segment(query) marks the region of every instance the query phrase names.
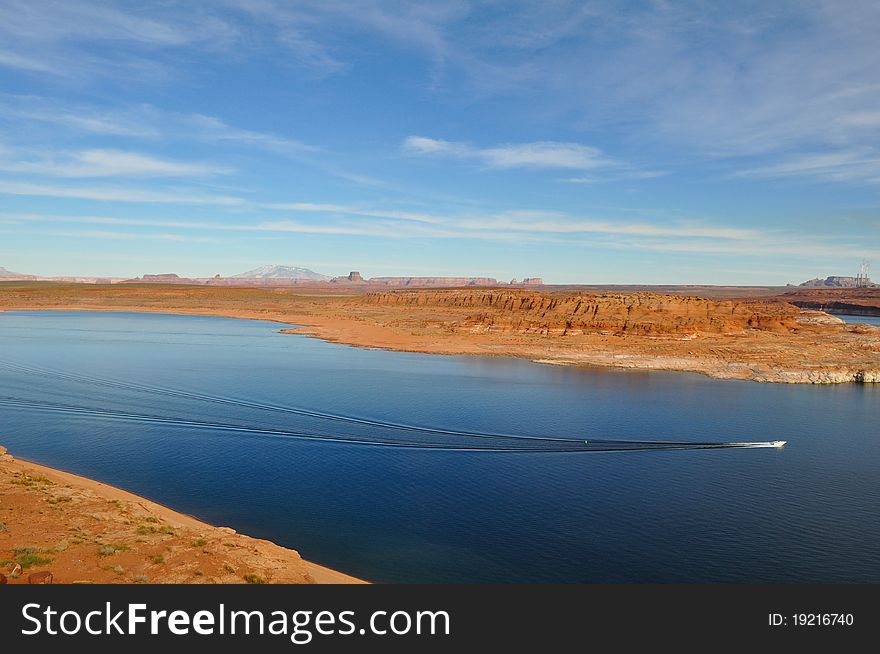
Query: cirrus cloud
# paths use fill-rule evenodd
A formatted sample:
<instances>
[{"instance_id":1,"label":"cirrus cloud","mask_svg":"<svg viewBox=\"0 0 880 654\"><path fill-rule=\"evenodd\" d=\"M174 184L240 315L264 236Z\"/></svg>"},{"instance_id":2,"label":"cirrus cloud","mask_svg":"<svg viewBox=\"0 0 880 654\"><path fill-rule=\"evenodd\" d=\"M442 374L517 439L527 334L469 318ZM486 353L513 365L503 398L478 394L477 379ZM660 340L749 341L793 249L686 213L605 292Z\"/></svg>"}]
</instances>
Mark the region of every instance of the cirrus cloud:
<instances>
[{"instance_id":1,"label":"cirrus cloud","mask_svg":"<svg viewBox=\"0 0 880 654\"><path fill-rule=\"evenodd\" d=\"M403 148L406 153L415 155L475 160L491 168L503 169L518 168L590 170L611 167L619 163L605 157L600 149L578 143L547 141L540 141L524 143L511 143L481 148L462 142L449 141L414 135L404 139Z\"/></svg>"}]
</instances>

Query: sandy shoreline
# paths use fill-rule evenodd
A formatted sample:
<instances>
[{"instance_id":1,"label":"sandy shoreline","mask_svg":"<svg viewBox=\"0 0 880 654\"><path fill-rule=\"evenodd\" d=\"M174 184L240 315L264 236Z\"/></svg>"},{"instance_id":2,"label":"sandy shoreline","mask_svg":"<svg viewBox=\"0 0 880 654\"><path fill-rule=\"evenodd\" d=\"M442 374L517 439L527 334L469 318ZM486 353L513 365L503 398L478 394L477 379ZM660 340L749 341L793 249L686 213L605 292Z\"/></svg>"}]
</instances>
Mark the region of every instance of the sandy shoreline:
<instances>
[{"instance_id":1,"label":"sandy shoreline","mask_svg":"<svg viewBox=\"0 0 880 654\"><path fill-rule=\"evenodd\" d=\"M302 559L296 551L238 533L227 527L217 527L114 486L5 454L0 460L0 571L8 577L17 562L33 561L23 569L23 577L12 581L25 582L28 573L43 570L52 571L56 583L311 583L334 584L365 583L354 577Z\"/></svg>"},{"instance_id":2,"label":"sandy shoreline","mask_svg":"<svg viewBox=\"0 0 880 654\"><path fill-rule=\"evenodd\" d=\"M546 339L542 342L532 336L505 336L503 342L496 335L450 336L440 324L403 329L356 316L348 316L227 309L198 309L179 307L62 305L57 306L4 306L0 311L77 311L155 313L174 315L210 316L273 322L288 326L279 332L301 335L360 348L431 354L467 356L493 356L523 358L539 364L698 373L717 379L758 381L765 383L824 384L877 382L880 378L880 328L870 328L877 334L861 337L862 343L846 342L838 336L829 344L810 338L799 338L799 343L778 334L765 335L751 344L744 338L703 336L698 340L677 337L655 338L621 337L597 334L568 337L566 343ZM863 359L852 363L839 363L831 346L843 346ZM810 356L827 360L814 363ZM866 350L869 358L867 370L864 359Z\"/></svg>"},{"instance_id":3,"label":"sandy shoreline","mask_svg":"<svg viewBox=\"0 0 880 654\"><path fill-rule=\"evenodd\" d=\"M271 321L295 328L280 330L356 347L432 354L517 357L544 364L694 372L715 378L780 383L867 383L880 381L880 328L846 324L818 311L802 311L791 305L743 300L722 304L695 297L630 295L599 296L611 306L603 316L622 319L629 328L622 333L614 328L566 329L567 319L579 317L548 313L485 304L487 294L504 295L533 304L562 305L571 297L561 293L513 293L488 289L383 293L380 298L361 295L317 295L289 288L199 287L176 285L0 285L0 310L108 311L212 316ZM687 328L688 321L705 326L704 311L713 310L716 322L729 322L729 328L703 330ZM748 328L728 312L743 312L770 323L768 328ZM631 320L628 311L641 301L658 308L643 310ZM789 322L783 329L771 325L776 319ZM406 296L417 301L404 305L395 303ZM591 303L596 296L583 296L584 303ZM554 321L542 326L544 318Z\"/></svg>"}]
</instances>

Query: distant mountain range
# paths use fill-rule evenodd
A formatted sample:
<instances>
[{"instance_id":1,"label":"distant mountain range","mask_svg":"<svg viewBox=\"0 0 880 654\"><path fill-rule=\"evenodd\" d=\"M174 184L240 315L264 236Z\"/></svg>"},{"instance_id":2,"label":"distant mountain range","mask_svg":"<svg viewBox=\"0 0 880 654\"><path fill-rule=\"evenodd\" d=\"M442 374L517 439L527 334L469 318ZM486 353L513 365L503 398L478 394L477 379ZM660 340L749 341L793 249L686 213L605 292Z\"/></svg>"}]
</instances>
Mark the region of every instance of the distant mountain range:
<instances>
[{"instance_id":1,"label":"distant mountain range","mask_svg":"<svg viewBox=\"0 0 880 654\"><path fill-rule=\"evenodd\" d=\"M342 288L351 289L357 287L382 288L447 288L484 286L536 287L545 285L541 277L525 278L521 281L499 282L496 278L486 277L378 277L366 279L357 271L352 271L348 275L331 277L303 267L282 265L267 265L228 277L217 274L212 277L183 277L173 273L147 273L135 278L113 277L91 277L65 276L49 277L17 273L0 267L0 280L5 282L20 281L38 281L91 284L150 284L206 286L275 287L315 285L328 288Z\"/></svg>"},{"instance_id":2,"label":"distant mountain range","mask_svg":"<svg viewBox=\"0 0 880 654\"><path fill-rule=\"evenodd\" d=\"M26 275L7 270L3 267L0 267L0 278L30 278L30 275Z\"/></svg>"},{"instance_id":3,"label":"distant mountain range","mask_svg":"<svg viewBox=\"0 0 880 654\"><path fill-rule=\"evenodd\" d=\"M276 265L267 265L232 276L233 278L244 279L292 279L316 281L329 281L331 277L318 273L306 268L292 266Z\"/></svg>"}]
</instances>

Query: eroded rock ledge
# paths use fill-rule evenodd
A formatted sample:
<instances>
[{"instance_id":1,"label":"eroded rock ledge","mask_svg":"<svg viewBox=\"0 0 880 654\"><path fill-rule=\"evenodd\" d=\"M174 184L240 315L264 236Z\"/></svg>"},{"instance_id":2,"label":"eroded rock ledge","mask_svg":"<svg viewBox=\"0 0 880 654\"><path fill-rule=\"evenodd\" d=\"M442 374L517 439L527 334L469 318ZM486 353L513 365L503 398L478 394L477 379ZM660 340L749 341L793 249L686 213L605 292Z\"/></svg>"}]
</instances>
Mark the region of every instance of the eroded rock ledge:
<instances>
[{"instance_id":1,"label":"eroded rock ledge","mask_svg":"<svg viewBox=\"0 0 880 654\"><path fill-rule=\"evenodd\" d=\"M697 332L719 334L735 333L747 329L784 332L799 328L799 308L783 302L774 303L719 301L697 297L652 294L648 293L553 295L538 292L493 290L489 291L450 291L406 291L369 293L364 298L364 302L382 305L455 307L475 310L461 322L461 326L484 331L572 335L587 333L600 333L646 335L688 335Z\"/></svg>"}]
</instances>

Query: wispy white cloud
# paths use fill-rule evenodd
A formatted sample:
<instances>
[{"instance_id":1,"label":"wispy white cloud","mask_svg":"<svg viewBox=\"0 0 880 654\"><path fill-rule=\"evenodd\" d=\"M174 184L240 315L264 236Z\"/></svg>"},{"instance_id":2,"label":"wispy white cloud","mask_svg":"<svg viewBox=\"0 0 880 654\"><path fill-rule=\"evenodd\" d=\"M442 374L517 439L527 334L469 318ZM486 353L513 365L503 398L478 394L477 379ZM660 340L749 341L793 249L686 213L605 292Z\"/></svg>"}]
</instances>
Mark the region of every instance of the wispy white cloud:
<instances>
[{"instance_id":1,"label":"wispy white cloud","mask_svg":"<svg viewBox=\"0 0 880 654\"><path fill-rule=\"evenodd\" d=\"M230 169L208 164L183 162L163 159L140 153L104 149L62 152L47 152L43 151L31 152L0 152L0 170L48 176L69 177L198 177L230 173Z\"/></svg>"},{"instance_id":2,"label":"wispy white cloud","mask_svg":"<svg viewBox=\"0 0 880 654\"><path fill-rule=\"evenodd\" d=\"M292 202L287 203L263 203L262 207L270 209L311 213L374 217L433 224L442 223L447 220L443 216L418 212L395 210L382 210L350 205Z\"/></svg>"},{"instance_id":3,"label":"wispy white cloud","mask_svg":"<svg viewBox=\"0 0 880 654\"><path fill-rule=\"evenodd\" d=\"M63 186L48 184L38 184L26 182L0 182L0 194L41 197L76 199L106 202L177 204L219 206L237 206L245 204L245 200L239 197L206 193L184 189L169 189L159 190L116 186L108 187L93 187Z\"/></svg>"},{"instance_id":4,"label":"wispy white cloud","mask_svg":"<svg viewBox=\"0 0 880 654\"><path fill-rule=\"evenodd\" d=\"M24 51L30 53L28 58L0 58L0 64L31 72L47 72L57 76L80 79L108 76L122 76L141 73L141 82L149 79L145 72L170 71L149 56L157 50L193 47L210 50L228 50L238 41L240 34L237 25L193 4L184 8L174 3L164 3L134 11L123 4L113 2L46 0L31 2L20 0L8 0L0 4L0 38L13 52ZM95 52L95 44L107 46L107 51Z\"/></svg>"},{"instance_id":5,"label":"wispy white cloud","mask_svg":"<svg viewBox=\"0 0 880 654\"><path fill-rule=\"evenodd\" d=\"M162 68L184 75L191 59L174 56L184 50L234 61L271 54L274 61L327 76L352 70L359 53L351 44L380 39L384 48L405 48L431 63L424 88L465 96L465 100L504 93L514 114L570 123L573 115L582 129L616 133L649 146L656 160L668 155L730 158L727 166L749 170L811 153L853 148L877 132L880 101L880 72L876 65L876 35L880 29L880 5L870 0L851 0L843 10L832 0L810 0L800 3L730 4L710 10L704 3L652 2L621 9L612 3L563 0L551 3L519 3L503 7L459 0L409 4L351 0L293 3L282 0L227 0L215 3L153 3L134 13L125 3L84 0L78 2L9 0L0 6L0 64L24 71L71 75L133 75L156 76ZM587 170L605 166L608 156L575 142L538 142L485 147L415 136L408 148L423 155L469 158L494 168L543 167ZM241 141L262 141L265 148L292 145L239 133ZM738 157L765 157L765 162L740 161ZM591 177L570 178L588 184ZM669 166L660 159L650 167Z\"/></svg>"},{"instance_id":6,"label":"wispy white cloud","mask_svg":"<svg viewBox=\"0 0 880 654\"><path fill-rule=\"evenodd\" d=\"M4 50L0 50L0 67L10 68L30 72L38 72L43 73L56 74L57 70L54 66L44 60L38 58L25 56L21 54Z\"/></svg>"},{"instance_id":7,"label":"wispy white cloud","mask_svg":"<svg viewBox=\"0 0 880 654\"><path fill-rule=\"evenodd\" d=\"M305 153L319 151L318 147L307 144L299 140L283 137L275 134L244 129L233 127L218 117L201 114L177 114L176 119L186 131L176 135L181 136L189 135L203 141L233 143L268 150L280 154L300 156ZM153 113L158 113L154 108Z\"/></svg>"},{"instance_id":8,"label":"wispy white cloud","mask_svg":"<svg viewBox=\"0 0 880 654\"><path fill-rule=\"evenodd\" d=\"M31 235L46 238L70 238L92 240L149 241L207 243L214 243L218 241L214 238L193 236L177 234L157 234L125 232L101 230L22 230L18 229L14 231L0 230L0 234L11 236Z\"/></svg>"},{"instance_id":9,"label":"wispy white cloud","mask_svg":"<svg viewBox=\"0 0 880 654\"><path fill-rule=\"evenodd\" d=\"M142 140L151 144L210 147L213 158L233 157L243 152L253 155L267 153L288 159L331 177L347 181L358 186L381 187L389 185L384 180L354 171L320 146L281 134L237 127L219 117L200 113L168 111L149 104L106 104L99 106L31 95L0 94L0 136L4 125L8 142L17 142L28 136L31 142L18 148L23 151L17 162L6 162L6 170L16 169L58 174L69 168L70 176L79 169L88 174L90 168L75 160L75 153L52 153L51 143L74 140L89 142L97 138L111 138L124 141L126 148L130 148L132 140ZM229 167L218 164L193 163L177 170L182 175L229 173ZM157 177L161 168L167 168L170 174L176 174L172 166L148 166L146 161L136 167Z\"/></svg>"},{"instance_id":10,"label":"wispy white cloud","mask_svg":"<svg viewBox=\"0 0 880 654\"><path fill-rule=\"evenodd\" d=\"M765 234L757 230L699 224L661 224L642 222L604 221L586 220L560 212L538 211L510 211L493 216L484 216L474 219L457 220L456 225L470 229L528 232L550 234L606 234L636 236L691 238L707 238L723 240L757 240Z\"/></svg>"},{"instance_id":11,"label":"wispy white cloud","mask_svg":"<svg viewBox=\"0 0 880 654\"><path fill-rule=\"evenodd\" d=\"M482 148L465 143L442 140L421 136L408 136L403 143L404 151L410 154L426 156L472 159L492 168L578 169L583 170L606 168L618 164L607 157L597 148L575 143L545 141L528 143L506 144Z\"/></svg>"},{"instance_id":12,"label":"wispy white cloud","mask_svg":"<svg viewBox=\"0 0 880 654\"><path fill-rule=\"evenodd\" d=\"M49 222L224 231L306 231L331 234L335 233L389 236L395 238L424 237L464 238L475 236L499 240L547 238L551 239L566 238L571 235L586 235L647 237L659 239L709 239L719 241L744 241L755 242L772 237L770 232L693 222L683 222L661 225L638 222L584 219L561 212L544 210L516 211L465 216L457 215L426 215L394 210L371 209L341 205L305 203L255 204L249 206L249 213L259 213L260 208L269 207L296 215L298 219L262 220L251 222L234 222L218 221L210 223L177 219L147 219L86 215L69 216L26 213L0 214L0 219L30 222ZM337 218L348 216L361 217L353 221L305 222L302 218L331 213Z\"/></svg>"},{"instance_id":13,"label":"wispy white cloud","mask_svg":"<svg viewBox=\"0 0 880 654\"><path fill-rule=\"evenodd\" d=\"M872 148L861 147L854 149L838 150L821 153L806 153L787 156L777 163L739 171L735 174L740 177L810 177L839 182L857 182L880 183L880 151Z\"/></svg>"},{"instance_id":14,"label":"wispy white cloud","mask_svg":"<svg viewBox=\"0 0 880 654\"><path fill-rule=\"evenodd\" d=\"M178 236L180 240L217 239L224 234L236 234L236 240L246 233L260 239L268 235L303 234L399 239L468 239L504 243L536 243L583 246L597 249L770 259L782 257L799 260L880 257L880 250L853 239L845 234L832 238L781 231L752 230L690 223L659 226L640 223L576 219L551 212L510 212L491 219L472 220L451 217L440 224L427 224L374 217L354 222L315 222L298 219L206 222L171 218L132 218L108 216L13 213L0 214L0 224L15 225L77 225L78 229L47 228L42 234L59 236L66 233L79 238L91 233L104 235L96 238L149 238L171 240ZM141 230L177 230L174 234ZM187 233L193 231L213 235L201 237ZM91 231L86 226L108 227Z\"/></svg>"},{"instance_id":15,"label":"wispy white cloud","mask_svg":"<svg viewBox=\"0 0 880 654\"><path fill-rule=\"evenodd\" d=\"M0 120L14 126L36 124L52 125L72 135L94 135L116 137L130 137L157 140L192 141L211 143L225 143L269 151L283 155L298 156L320 150L316 146L269 132L250 130L231 125L217 116L195 113L168 111L149 104L103 104L99 106L31 95L0 94Z\"/></svg>"},{"instance_id":16,"label":"wispy white cloud","mask_svg":"<svg viewBox=\"0 0 880 654\"><path fill-rule=\"evenodd\" d=\"M742 258L762 258L785 257L800 259L826 260L845 259L856 261L864 257L875 259L880 257L880 248L848 240L831 240L819 237L805 237L795 234L782 234L775 237L740 241L677 240L654 240L634 239L607 243L606 246L618 249L635 249L643 251L677 253L705 256L721 255Z\"/></svg>"},{"instance_id":17,"label":"wispy white cloud","mask_svg":"<svg viewBox=\"0 0 880 654\"><path fill-rule=\"evenodd\" d=\"M851 113L847 113L840 116L837 121L839 124L850 127L863 128L880 128L880 111L874 110L866 110L862 111L855 111Z\"/></svg>"},{"instance_id":18,"label":"wispy white cloud","mask_svg":"<svg viewBox=\"0 0 880 654\"><path fill-rule=\"evenodd\" d=\"M74 134L125 137L155 138L160 136L160 131L152 124L153 120L147 116L144 105L128 110L115 109L105 106L98 108L52 98L29 95L0 94L0 120L16 129L23 125L34 124L61 128Z\"/></svg>"},{"instance_id":19,"label":"wispy white cloud","mask_svg":"<svg viewBox=\"0 0 880 654\"><path fill-rule=\"evenodd\" d=\"M629 170L627 171L622 171L611 174L605 174L601 176L582 176L565 178L558 180L562 183L580 185L589 185L601 182L626 181L633 181L653 179L664 177L670 174L668 171L645 171Z\"/></svg>"}]
</instances>

